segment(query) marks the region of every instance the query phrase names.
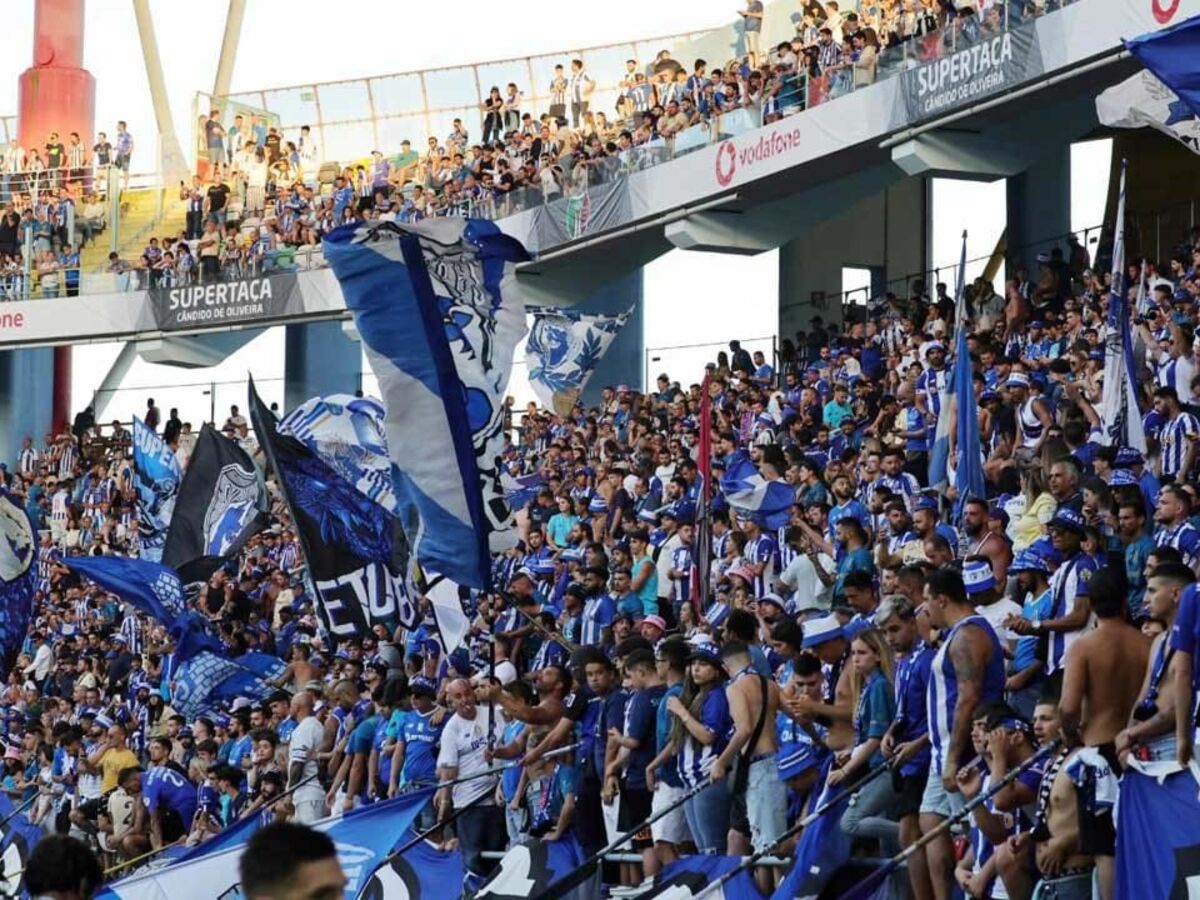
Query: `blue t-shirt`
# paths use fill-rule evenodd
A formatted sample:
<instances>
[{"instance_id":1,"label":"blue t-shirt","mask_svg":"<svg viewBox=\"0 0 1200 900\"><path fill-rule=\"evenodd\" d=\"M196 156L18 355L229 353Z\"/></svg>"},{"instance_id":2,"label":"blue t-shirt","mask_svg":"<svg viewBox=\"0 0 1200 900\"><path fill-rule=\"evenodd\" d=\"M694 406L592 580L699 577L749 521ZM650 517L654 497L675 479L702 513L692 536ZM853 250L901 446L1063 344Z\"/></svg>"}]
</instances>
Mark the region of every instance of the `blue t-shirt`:
<instances>
[{"instance_id":1,"label":"blue t-shirt","mask_svg":"<svg viewBox=\"0 0 1200 900\"><path fill-rule=\"evenodd\" d=\"M522 771L521 766L512 766L504 771L501 776L501 789L505 801L511 801L516 794ZM512 721L505 726L500 742L505 745L509 744L516 740L525 729L525 723L520 721Z\"/></svg>"},{"instance_id":2,"label":"blue t-shirt","mask_svg":"<svg viewBox=\"0 0 1200 900\"><path fill-rule=\"evenodd\" d=\"M360 755L369 756L373 746L377 727L381 721L381 717L377 715L372 715L356 726L349 739L346 753L351 756ZM367 779L364 778L360 791L364 801L367 797Z\"/></svg>"},{"instance_id":3,"label":"blue t-shirt","mask_svg":"<svg viewBox=\"0 0 1200 900\"><path fill-rule=\"evenodd\" d=\"M389 721L380 715L377 720L372 739L372 749L378 752L377 764L378 768L377 776L379 785L385 789L389 783L392 763L392 752L384 752L383 747L388 738L388 731Z\"/></svg>"},{"instance_id":4,"label":"blue t-shirt","mask_svg":"<svg viewBox=\"0 0 1200 900\"><path fill-rule=\"evenodd\" d=\"M891 724L895 714L895 700L892 687L880 670L875 670L861 690L854 718L855 741L857 746L871 739L881 739ZM874 768L883 762L883 755L877 748L868 761L867 768Z\"/></svg>"},{"instance_id":5,"label":"blue t-shirt","mask_svg":"<svg viewBox=\"0 0 1200 900\"><path fill-rule=\"evenodd\" d=\"M231 765L242 769L243 760L250 756L252 752L253 743L252 738L248 735L244 735L231 743L227 761Z\"/></svg>"},{"instance_id":6,"label":"blue t-shirt","mask_svg":"<svg viewBox=\"0 0 1200 900\"><path fill-rule=\"evenodd\" d=\"M153 813L161 807L173 810L179 814L184 828L189 829L198 805L196 788L184 774L176 768L168 766L158 766L152 768L147 772L143 782L144 801L149 811Z\"/></svg>"},{"instance_id":7,"label":"blue t-shirt","mask_svg":"<svg viewBox=\"0 0 1200 900\"><path fill-rule=\"evenodd\" d=\"M654 741L658 703L666 692L665 684L633 691L626 705L622 734L639 742L639 746L629 751L626 759L625 782L628 787L636 789L646 787L645 768L657 753Z\"/></svg>"},{"instance_id":8,"label":"blue t-shirt","mask_svg":"<svg viewBox=\"0 0 1200 900\"><path fill-rule=\"evenodd\" d=\"M1193 657L1193 674L1192 683L1194 692L1200 687L1200 665L1196 665L1195 658L1197 645L1200 641L1200 600L1196 583L1186 587L1179 597L1178 609L1169 640L1170 650L1188 653Z\"/></svg>"},{"instance_id":9,"label":"blue t-shirt","mask_svg":"<svg viewBox=\"0 0 1200 900\"><path fill-rule=\"evenodd\" d=\"M1042 638L1041 633L1018 638L1015 647L1013 661L1013 672L1020 672L1037 662L1037 649ZM1022 616L1030 621L1038 621L1050 618L1052 598L1052 593L1048 589L1037 597L1028 596L1023 603Z\"/></svg>"},{"instance_id":10,"label":"blue t-shirt","mask_svg":"<svg viewBox=\"0 0 1200 900\"><path fill-rule=\"evenodd\" d=\"M608 729L613 728L622 730L624 723L624 714L628 693L623 689L618 688L612 691L602 699L599 713L596 717L594 724L592 752L596 775L600 780L604 778Z\"/></svg>"},{"instance_id":11,"label":"blue t-shirt","mask_svg":"<svg viewBox=\"0 0 1200 900\"><path fill-rule=\"evenodd\" d=\"M393 723L397 727L396 739L405 745L404 763L401 774L401 784L407 785L416 782L436 782L436 767L437 747L444 724L434 726L431 722L433 711L423 714L415 710L401 711L401 717L399 722L393 714Z\"/></svg>"},{"instance_id":12,"label":"blue t-shirt","mask_svg":"<svg viewBox=\"0 0 1200 900\"><path fill-rule=\"evenodd\" d=\"M678 683L668 686L659 700L656 711L655 734L656 739L655 748L656 755L662 751L669 740L673 719L667 708L668 698L681 696L683 689L683 683ZM682 787L682 781L679 776L676 758L672 758L658 768L656 775L664 783L672 787Z\"/></svg>"}]
</instances>

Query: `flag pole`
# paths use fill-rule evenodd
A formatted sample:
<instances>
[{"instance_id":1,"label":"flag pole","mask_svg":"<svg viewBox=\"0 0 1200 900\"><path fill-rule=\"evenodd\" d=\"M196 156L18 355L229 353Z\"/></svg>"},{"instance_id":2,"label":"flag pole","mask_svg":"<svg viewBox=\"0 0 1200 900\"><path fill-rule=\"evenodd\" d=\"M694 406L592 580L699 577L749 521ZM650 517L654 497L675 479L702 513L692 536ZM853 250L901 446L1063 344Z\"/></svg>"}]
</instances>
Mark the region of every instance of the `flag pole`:
<instances>
[{"instance_id":1,"label":"flag pole","mask_svg":"<svg viewBox=\"0 0 1200 900\"><path fill-rule=\"evenodd\" d=\"M1043 758L1058 749L1062 742L1061 737L1056 739L1038 750L1032 756L1010 771L998 782L979 794L965 805L963 809L943 821L899 853L889 859L876 871L852 887L843 897L847 900L872 896L868 892L877 889L890 874L906 862L911 856L954 826L969 817L973 811L1006 787Z\"/></svg>"},{"instance_id":2,"label":"flag pole","mask_svg":"<svg viewBox=\"0 0 1200 900\"><path fill-rule=\"evenodd\" d=\"M528 623L544 637L558 644L570 653L573 653L580 648L556 633L552 632L547 629L532 616L527 613L523 610L514 602L513 607Z\"/></svg>"},{"instance_id":3,"label":"flag pole","mask_svg":"<svg viewBox=\"0 0 1200 900\"><path fill-rule=\"evenodd\" d=\"M812 823L881 774L892 769L892 763L888 761L880 764L835 796L826 801L781 834L775 842L745 858L739 865L731 869L714 882L707 885L693 900L699 900L703 897L718 890L740 873L752 867L761 859L769 855L790 838Z\"/></svg>"},{"instance_id":4,"label":"flag pole","mask_svg":"<svg viewBox=\"0 0 1200 900\"><path fill-rule=\"evenodd\" d=\"M417 782L413 784L440 789L449 787L491 775L500 774L510 769L523 765L523 759L519 759L512 762L490 768L484 771L443 782ZM540 759L550 759L565 755L577 749L581 745L578 742L548 751Z\"/></svg>"},{"instance_id":5,"label":"flag pole","mask_svg":"<svg viewBox=\"0 0 1200 900\"><path fill-rule=\"evenodd\" d=\"M592 870L607 855L631 839L639 832L667 815L701 792L715 783L707 776L700 784L684 793L678 800L659 810L588 857L573 871L568 875L547 885L541 892L533 896L530 900L550 900L564 896L566 892L576 887L589 877Z\"/></svg>"}]
</instances>

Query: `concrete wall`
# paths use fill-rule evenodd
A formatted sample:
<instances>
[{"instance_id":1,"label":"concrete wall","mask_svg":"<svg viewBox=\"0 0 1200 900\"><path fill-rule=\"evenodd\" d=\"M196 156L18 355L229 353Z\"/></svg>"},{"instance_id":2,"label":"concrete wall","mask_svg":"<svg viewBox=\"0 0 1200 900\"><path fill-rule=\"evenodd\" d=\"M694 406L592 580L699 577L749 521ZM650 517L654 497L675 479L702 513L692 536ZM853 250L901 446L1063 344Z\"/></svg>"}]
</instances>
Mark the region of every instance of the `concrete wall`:
<instances>
[{"instance_id":1,"label":"concrete wall","mask_svg":"<svg viewBox=\"0 0 1200 900\"><path fill-rule=\"evenodd\" d=\"M820 315L826 322L841 322L841 271L844 266L869 268L873 271L872 291L892 290L899 295L907 291L906 280L925 268L928 254L929 217L927 213L928 180L923 177L908 178L852 205L802 236L779 248L780 338L791 338L797 330L807 330L812 316Z\"/></svg>"},{"instance_id":2,"label":"concrete wall","mask_svg":"<svg viewBox=\"0 0 1200 900\"><path fill-rule=\"evenodd\" d=\"M1064 141L1021 172L1007 180L1007 242L1009 260L1025 267L1035 281L1037 273L1037 255L1057 247L1063 251L1065 257L1069 256L1065 236L1071 227L1070 216L1070 143Z\"/></svg>"},{"instance_id":3,"label":"concrete wall","mask_svg":"<svg viewBox=\"0 0 1200 900\"><path fill-rule=\"evenodd\" d=\"M13 350L0 352L0 461L14 468L24 436L32 436L35 447L42 448L44 436L51 428L54 378L54 348Z\"/></svg>"}]
</instances>

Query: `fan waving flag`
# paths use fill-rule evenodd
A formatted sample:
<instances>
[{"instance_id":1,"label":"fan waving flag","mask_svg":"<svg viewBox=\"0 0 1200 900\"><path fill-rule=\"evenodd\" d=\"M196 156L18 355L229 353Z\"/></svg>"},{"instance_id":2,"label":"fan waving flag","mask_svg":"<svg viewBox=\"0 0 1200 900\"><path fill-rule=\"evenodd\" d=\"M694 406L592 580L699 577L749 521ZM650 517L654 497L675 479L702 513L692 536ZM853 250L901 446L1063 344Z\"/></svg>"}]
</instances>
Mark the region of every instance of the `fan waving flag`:
<instances>
[{"instance_id":1,"label":"fan waving flag","mask_svg":"<svg viewBox=\"0 0 1200 900\"><path fill-rule=\"evenodd\" d=\"M229 658L210 650L202 650L182 665L175 678L171 698L172 705L188 722L213 711L223 703L243 696L253 701L265 701L276 689L268 682L283 675L288 667L281 659L268 653L251 651L239 657Z\"/></svg>"},{"instance_id":2,"label":"fan waving flag","mask_svg":"<svg viewBox=\"0 0 1200 900\"><path fill-rule=\"evenodd\" d=\"M516 534L500 474L505 438L505 398L516 345L525 334L525 311L513 266L529 258L523 247L488 221L439 218L410 225L395 223L343 227L328 235L323 244L380 386L386 410L385 422L399 517L418 561L465 585L484 589L489 575L489 551L515 546Z\"/></svg>"},{"instance_id":3,"label":"fan waving flag","mask_svg":"<svg viewBox=\"0 0 1200 900\"><path fill-rule=\"evenodd\" d=\"M795 503L795 490L784 480L768 480L762 476L749 456L742 452L728 466L725 476L721 479L720 486L731 508L740 515L755 518L766 529L777 529L788 524L791 506Z\"/></svg>"},{"instance_id":4,"label":"fan waving flag","mask_svg":"<svg viewBox=\"0 0 1200 900\"><path fill-rule=\"evenodd\" d=\"M616 315L589 314L569 309L540 308L533 311L533 322L526 345L526 357L530 384L543 406L553 409L560 416L569 416L601 359L628 319L631 311Z\"/></svg>"},{"instance_id":5,"label":"fan waving flag","mask_svg":"<svg viewBox=\"0 0 1200 900\"><path fill-rule=\"evenodd\" d=\"M373 398L335 394L311 399L290 412L278 422L278 433L296 438L340 476L374 502L394 514L397 508L384 423L385 411L381 402Z\"/></svg>"},{"instance_id":6,"label":"fan waving flag","mask_svg":"<svg viewBox=\"0 0 1200 900\"><path fill-rule=\"evenodd\" d=\"M174 453L158 434L135 416L133 422L133 448L141 558L156 561L161 560L166 537L182 475L179 463Z\"/></svg>"},{"instance_id":7,"label":"fan waving flag","mask_svg":"<svg viewBox=\"0 0 1200 900\"><path fill-rule=\"evenodd\" d=\"M319 613L326 629L338 640L371 635L375 626L383 623L391 634L397 625L412 629L419 623L405 584L408 561L407 541L394 517L341 476L299 440L279 434L273 418L250 381L248 404L255 434L266 455L294 521L317 596Z\"/></svg>"},{"instance_id":8,"label":"fan waving flag","mask_svg":"<svg viewBox=\"0 0 1200 900\"><path fill-rule=\"evenodd\" d=\"M178 572L185 583L204 581L228 559L236 555L249 538L259 531L265 519L268 498L259 473L249 455L234 441L206 425L201 431L179 490L162 560Z\"/></svg>"},{"instance_id":9,"label":"fan waving flag","mask_svg":"<svg viewBox=\"0 0 1200 900\"><path fill-rule=\"evenodd\" d=\"M1102 399L1105 443L1116 447L1132 447L1145 454L1146 443L1141 414L1137 400L1136 369L1134 362L1131 312L1128 297L1129 290L1126 275L1124 230L1126 161L1122 160L1113 247L1111 289L1106 327L1104 380Z\"/></svg>"},{"instance_id":10,"label":"fan waving flag","mask_svg":"<svg viewBox=\"0 0 1200 900\"><path fill-rule=\"evenodd\" d=\"M956 329L955 361L951 383L951 398L942 407L953 406L955 414L955 451L954 484L956 488L955 521L959 521L966 501L973 498L982 499L987 495L983 469L983 460L978 413L968 341L969 328L966 313L965 278L967 235L965 230L962 235L962 246L957 276L955 325Z\"/></svg>"},{"instance_id":11,"label":"fan waving flag","mask_svg":"<svg viewBox=\"0 0 1200 900\"><path fill-rule=\"evenodd\" d=\"M25 638L32 614L38 567L34 565L37 557L36 528L28 513L4 488L0 486L0 655L0 665L5 668L13 662Z\"/></svg>"}]
</instances>

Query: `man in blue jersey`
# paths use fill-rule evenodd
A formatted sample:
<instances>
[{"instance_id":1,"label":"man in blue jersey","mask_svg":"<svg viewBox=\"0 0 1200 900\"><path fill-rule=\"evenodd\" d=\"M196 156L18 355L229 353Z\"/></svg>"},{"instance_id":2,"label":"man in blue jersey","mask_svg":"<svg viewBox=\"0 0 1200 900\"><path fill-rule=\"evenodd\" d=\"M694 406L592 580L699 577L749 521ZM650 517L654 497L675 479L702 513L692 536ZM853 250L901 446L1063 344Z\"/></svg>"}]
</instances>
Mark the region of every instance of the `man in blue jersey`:
<instances>
[{"instance_id":1,"label":"man in blue jersey","mask_svg":"<svg viewBox=\"0 0 1200 900\"><path fill-rule=\"evenodd\" d=\"M152 848L156 850L181 838L190 831L197 804L197 793L185 770L171 759L172 743L167 737L153 737L149 743L149 754L151 765L143 780L143 798L150 817L150 836Z\"/></svg>"},{"instance_id":2,"label":"man in blue jersey","mask_svg":"<svg viewBox=\"0 0 1200 900\"><path fill-rule=\"evenodd\" d=\"M963 800L958 792L957 773L971 753L971 723L979 706L999 702L1003 696L1005 672L1004 651L990 623L976 612L965 588L961 572L946 566L929 574L923 591L931 625L943 636L941 646L933 659L926 697L926 710L931 746L931 764L920 808L919 826L923 834L931 833L940 823L962 808ZM950 835L944 831L925 845L931 881L937 900L948 898L953 884L954 853Z\"/></svg>"},{"instance_id":3,"label":"man in blue jersey","mask_svg":"<svg viewBox=\"0 0 1200 900\"><path fill-rule=\"evenodd\" d=\"M679 637L664 640L655 650L656 665L659 676L667 688L658 703L655 714L655 758L646 766L646 784L652 795L651 811L655 813L667 809L672 810L650 825L657 865L664 867L678 858L677 847L690 838L684 808L677 803L683 794L683 784L679 774L676 756L668 750L672 718L666 706L671 697L679 697L682 693L689 649L687 642Z\"/></svg>"}]
</instances>

